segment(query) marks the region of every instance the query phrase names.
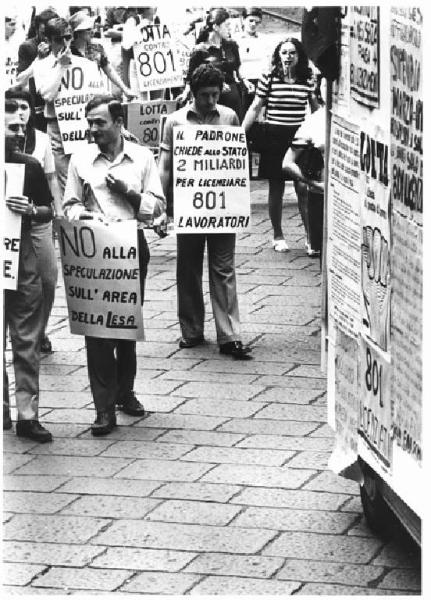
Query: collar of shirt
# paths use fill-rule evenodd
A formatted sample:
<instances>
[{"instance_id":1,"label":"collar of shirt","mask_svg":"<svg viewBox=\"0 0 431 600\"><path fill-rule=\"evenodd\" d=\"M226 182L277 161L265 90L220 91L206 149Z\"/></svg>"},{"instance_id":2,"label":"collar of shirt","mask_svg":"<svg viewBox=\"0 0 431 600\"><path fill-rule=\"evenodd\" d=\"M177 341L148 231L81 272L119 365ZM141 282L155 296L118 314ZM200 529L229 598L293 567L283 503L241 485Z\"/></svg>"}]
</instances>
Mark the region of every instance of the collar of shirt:
<instances>
[{"instance_id":1,"label":"collar of shirt","mask_svg":"<svg viewBox=\"0 0 431 600\"><path fill-rule=\"evenodd\" d=\"M199 124L210 123L214 117L221 116L217 104L215 108L205 115L203 115L197 110L195 100L190 105L186 107L187 113L187 120L191 117L199 123Z\"/></svg>"}]
</instances>

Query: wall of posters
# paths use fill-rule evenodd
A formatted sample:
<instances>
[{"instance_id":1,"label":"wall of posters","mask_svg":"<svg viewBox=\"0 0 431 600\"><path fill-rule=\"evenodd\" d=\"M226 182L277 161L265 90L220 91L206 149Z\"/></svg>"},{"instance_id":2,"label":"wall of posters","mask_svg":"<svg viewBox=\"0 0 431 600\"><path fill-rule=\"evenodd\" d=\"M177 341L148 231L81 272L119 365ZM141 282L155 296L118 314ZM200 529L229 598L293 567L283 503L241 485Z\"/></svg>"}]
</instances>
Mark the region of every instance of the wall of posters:
<instances>
[{"instance_id":1,"label":"wall of posters","mask_svg":"<svg viewBox=\"0 0 431 600\"><path fill-rule=\"evenodd\" d=\"M380 31L379 6L351 6L350 77L351 97L359 103L370 108L379 108L380 96L380 80L379 47Z\"/></svg>"}]
</instances>

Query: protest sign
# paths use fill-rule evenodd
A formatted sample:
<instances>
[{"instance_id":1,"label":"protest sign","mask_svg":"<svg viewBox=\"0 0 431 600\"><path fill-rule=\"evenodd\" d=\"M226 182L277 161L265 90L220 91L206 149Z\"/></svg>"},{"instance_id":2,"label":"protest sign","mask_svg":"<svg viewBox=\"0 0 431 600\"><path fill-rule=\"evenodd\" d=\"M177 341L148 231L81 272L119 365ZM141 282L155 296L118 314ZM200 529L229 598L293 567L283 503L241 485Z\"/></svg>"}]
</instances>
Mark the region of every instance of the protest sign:
<instances>
[{"instance_id":1,"label":"protest sign","mask_svg":"<svg viewBox=\"0 0 431 600\"><path fill-rule=\"evenodd\" d=\"M18 282L19 261L19 257L21 238L21 229L22 219L21 215L9 209L3 200L2 207L3 259L1 278L3 289L16 290ZM23 194L25 168L24 164L5 163L5 198Z\"/></svg>"},{"instance_id":2,"label":"protest sign","mask_svg":"<svg viewBox=\"0 0 431 600\"><path fill-rule=\"evenodd\" d=\"M174 112L176 108L176 101L172 100L156 100L143 103L139 102L134 102L127 104L127 129L136 136L142 145L147 146L159 147L161 139L161 126L162 118Z\"/></svg>"},{"instance_id":3,"label":"protest sign","mask_svg":"<svg viewBox=\"0 0 431 600\"><path fill-rule=\"evenodd\" d=\"M60 90L54 102L55 109L65 154L73 153L84 147L89 143L88 126L85 115L85 107L87 103L94 95L104 92L103 82L96 63L81 57L72 56L72 63L67 69L61 81Z\"/></svg>"},{"instance_id":4,"label":"protest sign","mask_svg":"<svg viewBox=\"0 0 431 600\"><path fill-rule=\"evenodd\" d=\"M393 442L391 434L392 423L391 410L390 382L392 373L388 355L380 351L377 346L360 337L360 348L359 371L360 384L359 405L359 435L383 471L390 472L392 468L392 446Z\"/></svg>"},{"instance_id":5,"label":"protest sign","mask_svg":"<svg viewBox=\"0 0 431 600\"><path fill-rule=\"evenodd\" d=\"M378 6L351 6L351 15L350 66L350 76L351 96L357 102L370 108L378 108L380 101L380 76L379 53L380 22Z\"/></svg>"},{"instance_id":6,"label":"protest sign","mask_svg":"<svg viewBox=\"0 0 431 600\"><path fill-rule=\"evenodd\" d=\"M423 15L421 11L411 7L391 7L390 45L391 83L391 149L392 171L392 198L394 207L404 215L409 215L420 225L423 221L423 110L422 59L422 31Z\"/></svg>"},{"instance_id":7,"label":"protest sign","mask_svg":"<svg viewBox=\"0 0 431 600\"><path fill-rule=\"evenodd\" d=\"M177 233L220 233L246 231L250 229L250 198L248 154L244 130L240 127L228 126L188 126L174 126L173 141L174 226Z\"/></svg>"},{"instance_id":8,"label":"protest sign","mask_svg":"<svg viewBox=\"0 0 431 600\"><path fill-rule=\"evenodd\" d=\"M133 220L111 223L107 225L90 221L68 221L61 219L56 222L70 324L71 333L104 338L138 340L144 338L141 304L136 222Z\"/></svg>"},{"instance_id":9,"label":"protest sign","mask_svg":"<svg viewBox=\"0 0 431 600\"><path fill-rule=\"evenodd\" d=\"M172 34L167 24L149 24L142 28L142 38L140 42L134 45L133 50L136 63L138 84L141 92L181 86L183 85L183 72L178 59L178 55L176 47L176 39Z\"/></svg>"},{"instance_id":10,"label":"protest sign","mask_svg":"<svg viewBox=\"0 0 431 600\"><path fill-rule=\"evenodd\" d=\"M390 192L389 187L389 134L381 130L378 125L370 126L369 131L361 130L360 135L360 169L361 173L360 192L361 239L361 311L362 333L371 339L383 350L387 351L389 342L390 286L390 228L389 205Z\"/></svg>"},{"instance_id":11,"label":"protest sign","mask_svg":"<svg viewBox=\"0 0 431 600\"><path fill-rule=\"evenodd\" d=\"M361 241L359 194L359 128L333 115L329 160L328 213L328 288L329 310L329 335L334 339L333 328L335 324L347 334L354 337L358 335L360 329L361 261L360 245Z\"/></svg>"}]
</instances>

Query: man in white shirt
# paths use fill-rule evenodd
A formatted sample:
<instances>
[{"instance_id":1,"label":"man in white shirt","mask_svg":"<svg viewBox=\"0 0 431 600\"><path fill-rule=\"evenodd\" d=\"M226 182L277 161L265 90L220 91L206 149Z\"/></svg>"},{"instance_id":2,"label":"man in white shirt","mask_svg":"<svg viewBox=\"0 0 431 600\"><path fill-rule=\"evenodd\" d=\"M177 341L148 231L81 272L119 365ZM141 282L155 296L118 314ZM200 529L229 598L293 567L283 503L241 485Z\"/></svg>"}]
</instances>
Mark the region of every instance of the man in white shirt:
<instances>
[{"instance_id":1,"label":"man in white shirt","mask_svg":"<svg viewBox=\"0 0 431 600\"><path fill-rule=\"evenodd\" d=\"M148 246L143 233L143 224L161 216L165 211L165 201L156 165L151 151L146 148L125 140L122 134L123 116L121 103L112 96L96 95L85 107L91 136L95 143L89 145L86 153L76 153L71 156L63 205L65 216L70 219L97 219L105 222L136 219L138 228L138 249L140 270L141 300L142 304L149 254ZM92 431L93 435L103 435L112 431L116 424L115 404L124 412L136 416L144 416L145 410L132 391L136 372L136 342L127 340L86 337L87 360L90 383L97 415Z\"/></svg>"}]
</instances>

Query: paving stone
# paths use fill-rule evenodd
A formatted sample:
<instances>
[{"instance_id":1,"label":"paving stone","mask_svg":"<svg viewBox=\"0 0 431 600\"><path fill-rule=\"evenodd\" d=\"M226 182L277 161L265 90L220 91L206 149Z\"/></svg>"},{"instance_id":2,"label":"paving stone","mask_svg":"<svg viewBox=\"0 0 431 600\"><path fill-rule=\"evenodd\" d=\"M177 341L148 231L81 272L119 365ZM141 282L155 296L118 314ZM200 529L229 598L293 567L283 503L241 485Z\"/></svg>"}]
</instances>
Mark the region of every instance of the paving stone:
<instances>
[{"instance_id":1,"label":"paving stone","mask_svg":"<svg viewBox=\"0 0 431 600\"><path fill-rule=\"evenodd\" d=\"M28 451L40 445L39 443L23 438L18 438L15 434L7 435L3 431L2 441L3 439L3 453L20 454L28 453Z\"/></svg>"},{"instance_id":2,"label":"paving stone","mask_svg":"<svg viewBox=\"0 0 431 600\"><path fill-rule=\"evenodd\" d=\"M294 388L295 391L300 390L315 390L321 393L326 389L326 381L317 378L295 377L291 377L287 373L286 375L276 376L262 376L254 382L266 386L275 386L283 388ZM295 402L297 403L301 403L300 399ZM273 401L279 401L278 399ZM304 401L303 403L309 403Z\"/></svg>"},{"instance_id":3,"label":"paving stone","mask_svg":"<svg viewBox=\"0 0 431 600\"><path fill-rule=\"evenodd\" d=\"M78 352L68 352L60 350L56 350L53 354L41 356L41 365L46 365L51 364L57 366L57 365L80 366L86 366L87 362L85 350ZM71 335L68 331L66 334L66 339Z\"/></svg>"},{"instance_id":4,"label":"paving stone","mask_svg":"<svg viewBox=\"0 0 431 600\"><path fill-rule=\"evenodd\" d=\"M2 584L7 585L24 586L30 583L30 581L46 569L45 565L32 564L28 562L24 564L7 562L3 562L2 573Z\"/></svg>"},{"instance_id":5,"label":"paving stone","mask_svg":"<svg viewBox=\"0 0 431 600\"><path fill-rule=\"evenodd\" d=\"M378 585L379 588L399 590L408 590L417 592L421 592L421 577L417 570L409 569L393 569L388 573Z\"/></svg>"},{"instance_id":6,"label":"paving stone","mask_svg":"<svg viewBox=\"0 0 431 600\"><path fill-rule=\"evenodd\" d=\"M286 467L254 466L248 466L228 464L218 466L202 477L202 481L210 482L239 484L252 486L271 487L298 488L310 477L310 471L303 471L299 469L290 469Z\"/></svg>"},{"instance_id":7,"label":"paving stone","mask_svg":"<svg viewBox=\"0 0 431 600\"><path fill-rule=\"evenodd\" d=\"M63 408L57 409L53 409L43 415L43 421L51 432L51 423L57 423L55 422L64 423L68 422L71 423L81 423L81 429L85 425L89 426L94 420L95 416L95 412L93 407L88 408L74 409Z\"/></svg>"},{"instance_id":8,"label":"paving stone","mask_svg":"<svg viewBox=\"0 0 431 600\"><path fill-rule=\"evenodd\" d=\"M242 361L233 361L229 362L225 361L212 361L206 360L196 365L192 370L194 372L200 372L201 371L215 373L224 373L229 374L233 373L246 374L255 374L272 376L281 375L287 371L290 366L283 362L264 362L255 357L253 361L244 362ZM290 365L292 368L294 365Z\"/></svg>"},{"instance_id":9,"label":"paving stone","mask_svg":"<svg viewBox=\"0 0 431 600\"><path fill-rule=\"evenodd\" d=\"M340 509L341 511L352 512L357 513L362 515L363 513L363 509L360 497L359 496L355 496L346 502Z\"/></svg>"},{"instance_id":10,"label":"paving stone","mask_svg":"<svg viewBox=\"0 0 431 600\"><path fill-rule=\"evenodd\" d=\"M316 584L307 584L302 587L300 591L296 592L296 595L304 595L308 596L319 595L335 595L339 596L350 595L358 596L367 595L392 595L392 593L387 590L379 590L375 588L370 588L346 585L326 584Z\"/></svg>"},{"instance_id":11,"label":"paving stone","mask_svg":"<svg viewBox=\"0 0 431 600\"><path fill-rule=\"evenodd\" d=\"M277 579L298 580L308 582L316 582L342 584L356 586L367 586L382 576L384 572L383 568L368 565L348 564L318 561L288 559L283 567L277 574Z\"/></svg>"},{"instance_id":12,"label":"paving stone","mask_svg":"<svg viewBox=\"0 0 431 600\"><path fill-rule=\"evenodd\" d=\"M160 487L152 493L152 496L162 498L172 498L196 500L220 502L228 502L233 496L239 492L241 488L239 486L196 482L189 482L187 483L169 483Z\"/></svg>"},{"instance_id":13,"label":"paving stone","mask_svg":"<svg viewBox=\"0 0 431 600\"><path fill-rule=\"evenodd\" d=\"M237 400L249 400L255 396L264 389L263 387L254 385L246 385L226 383L194 382L186 383L173 392L173 395L180 395L185 397L198 398L209 398Z\"/></svg>"},{"instance_id":14,"label":"paving stone","mask_svg":"<svg viewBox=\"0 0 431 600\"><path fill-rule=\"evenodd\" d=\"M298 468L318 470L324 470L328 468L328 461L331 454L327 452L323 452L303 451L296 455L293 459L289 461L288 466L292 468Z\"/></svg>"},{"instance_id":15,"label":"paving stone","mask_svg":"<svg viewBox=\"0 0 431 600\"><path fill-rule=\"evenodd\" d=\"M51 391L43 391L40 396L39 407L42 408L62 408L66 407L78 409L87 406L92 403L91 392L69 392L61 391L63 392ZM51 368L56 369L61 365L56 365Z\"/></svg>"},{"instance_id":16,"label":"paving stone","mask_svg":"<svg viewBox=\"0 0 431 600\"><path fill-rule=\"evenodd\" d=\"M381 552L372 561L374 565L378 565L392 567L412 568L419 569L421 564L421 553L418 547L414 543L407 544L403 541L399 540L393 540L382 548Z\"/></svg>"},{"instance_id":17,"label":"paving stone","mask_svg":"<svg viewBox=\"0 0 431 600\"><path fill-rule=\"evenodd\" d=\"M122 586L119 591L124 592L129 592L151 594L184 594L200 580L200 576L183 573L163 573L162 578L159 574L155 574L151 573L142 573L133 578L133 580Z\"/></svg>"},{"instance_id":18,"label":"paving stone","mask_svg":"<svg viewBox=\"0 0 431 600\"><path fill-rule=\"evenodd\" d=\"M54 440L54 444L60 438L65 438L69 439L79 437L83 432L88 431L89 433L90 422L84 424L70 423L62 423L64 422L56 423L50 422L48 426L42 418L42 424L47 426L52 434ZM94 419L94 414L91 420L92 422Z\"/></svg>"},{"instance_id":19,"label":"paving stone","mask_svg":"<svg viewBox=\"0 0 431 600\"><path fill-rule=\"evenodd\" d=\"M67 477L44 475L6 475L3 479L3 490L16 491L52 492L57 489L69 479Z\"/></svg>"},{"instance_id":20,"label":"paving stone","mask_svg":"<svg viewBox=\"0 0 431 600\"><path fill-rule=\"evenodd\" d=\"M322 422L326 420L327 416L327 411L326 407L322 407L305 405L273 403L259 411L255 416L256 419L262 418L265 419L296 421L306 421Z\"/></svg>"},{"instance_id":21,"label":"paving stone","mask_svg":"<svg viewBox=\"0 0 431 600\"><path fill-rule=\"evenodd\" d=\"M38 542L28 542L6 541L3 544L3 554L7 557L9 561L16 563L26 563L30 560L35 563L53 566L69 566L80 567L86 565L99 554L104 551L103 547L78 544L69 544Z\"/></svg>"},{"instance_id":22,"label":"paving stone","mask_svg":"<svg viewBox=\"0 0 431 600\"><path fill-rule=\"evenodd\" d=\"M246 577L228 577L208 576L200 583L193 588L190 593L192 595L225 595L227 590L229 590L229 595L281 595L291 595L294 591L300 587L300 582L286 582Z\"/></svg>"},{"instance_id":23,"label":"paving stone","mask_svg":"<svg viewBox=\"0 0 431 600\"><path fill-rule=\"evenodd\" d=\"M23 595L27 596L40 595L46 596L47 595L58 595L64 593L64 591L57 588L40 588L32 586L19 587L15 586L7 586L2 586L2 590L7 597L17 595ZM37 578L36 581L37 584Z\"/></svg>"},{"instance_id":24,"label":"paving stone","mask_svg":"<svg viewBox=\"0 0 431 600\"><path fill-rule=\"evenodd\" d=\"M180 385L180 382L176 381L161 380L160 378L154 379L145 378L139 375L137 375L135 382L135 390L138 396L141 395L160 395L170 394L172 391Z\"/></svg>"},{"instance_id":25,"label":"paving stone","mask_svg":"<svg viewBox=\"0 0 431 600\"><path fill-rule=\"evenodd\" d=\"M118 472L115 478L146 479L154 479L156 476L158 480L173 481L194 481L198 479L206 472L214 466L206 463L190 463L182 461L156 460L142 460L138 459Z\"/></svg>"},{"instance_id":26,"label":"paving stone","mask_svg":"<svg viewBox=\"0 0 431 600\"><path fill-rule=\"evenodd\" d=\"M122 479L115 479L115 486L111 478L85 477L74 477L59 489L64 493L115 496L144 497L149 495L155 490L161 486L163 482L157 481L134 480Z\"/></svg>"},{"instance_id":27,"label":"paving stone","mask_svg":"<svg viewBox=\"0 0 431 600\"><path fill-rule=\"evenodd\" d=\"M222 446L233 446L243 439L245 435L239 434L232 434L219 432L191 430L170 430L160 437L158 439L159 442L169 442L183 444L201 445Z\"/></svg>"},{"instance_id":28,"label":"paving stone","mask_svg":"<svg viewBox=\"0 0 431 600\"><path fill-rule=\"evenodd\" d=\"M120 522L115 522L105 531L92 540L92 544L111 546L119 546L155 548L193 551L198 552L228 552L236 554L250 554L260 551L274 536L274 531L259 529L252 530L248 529L199 525L124 520Z\"/></svg>"},{"instance_id":29,"label":"paving stone","mask_svg":"<svg viewBox=\"0 0 431 600\"><path fill-rule=\"evenodd\" d=\"M300 510L281 508L261 508L249 507L236 518L231 524L235 526L248 527L264 527L284 531L298 531L320 533L343 533L351 526L355 519L352 515L343 514L318 510Z\"/></svg>"},{"instance_id":30,"label":"paving stone","mask_svg":"<svg viewBox=\"0 0 431 600\"><path fill-rule=\"evenodd\" d=\"M162 380L173 380L193 382L220 382L220 374L212 371L199 371L195 369L192 369L187 371L167 371L159 378ZM225 373L223 377L223 383L238 383L238 373ZM256 378L256 374L241 374L241 384L251 384Z\"/></svg>"},{"instance_id":31,"label":"paving stone","mask_svg":"<svg viewBox=\"0 0 431 600\"><path fill-rule=\"evenodd\" d=\"M29 513L52 514L58 512L74 500L73 496L66 494L56 493L50 492L46 493L42 492L9 491L3 493L3 508L14 513Z\"/></svg>"},{"instance_id":32,"label":"paving stone","mask_svg":"<svg viewBox=\"0 0 431 600\"><path fill-rule=\"evenodd\" d=\"M161 500L123 496L94 495L90 496L88 495L77 500L62 510L61 515L93 516L103 518L111 518L115 519L130 518L142 519L146 515L158 505Z\"/></svg>"},{"instance_id":33,"label":"paving stone","mask_svg":"<svg viewBox=\"0 0 431 600\"><path fill-rule=\"evenodd\" d=\"M113 444L116 440L135 441L152 441L158 438L161 434L165 433L165 429L150 428L146 429L142 426L126 425L121 425L114 429L109 435L109 439ZM94 439L89 429L81 432L80 439ZM144 419L145 422L148 419Z\"/></svg>"},{"instance_id":34,"label":"paving stone","mask_svg":"<svg viewBox=\"0 0 431 600\"><path fill-rule=\"evenodd\" d=\"M369 527L365 517L361 515L358 517L361 519L356 522L355 526L350 529L347 533L349 535L356 536L371 537L375 537L375 533Z\"/></svg>"},{"instance_id":35,"label":"paving stone","mask_svg":"<svg viewBox=\"0 0 431 600\"><path fill-rule=\"evenodd\" d=\"M197 556L196 553L168 550L158 550L143 548L135 548L116 547L109 548L91 562L91 566L100 568L119 569L130 569L134 571L143 571L176 572L184 568L193 558Z\"/></svg>"},{"instance_id":36,"label":"paving stone","mask_svg":"<svg viewBox=\"0 0 431 600\"><path fill-rule=\"evenodd\" d=\"M164 442L124 441L116 441L105 450L102 455L104 457L124 457L148 459L159 459L174 460L180 458L194 448L194 445L176 444Z\"/></svg>"},{"instance_id":37,"label":"paving stone","mask_svg":"<svg viewBox=\"0 0 431 600\"><path fill-rule=\"evenodd\" d=\"M63 456L48 455L46 456L35 456L30 463L20 468L17 474L33 474L42 475L46 474L76 476L92 476L96 477L111 476L125 468L131 461L130 459L93 457Z\"/></svg>"},{"instance_id":38,"label":"paving stone","mask_svg":"<svg viewBox=\"0 0 431 600\"><path fill-rule=\"evenodd\" d=\"M61 567L53 567L45 574L38 578L37 585L42 587L44 586L51 587L55 586L65 589L73 588L83 590L87 590L114 591L126 581L133 573L133 571L114 569L116 570L104 569L96 569L89 567L85 567L79 570L75 568Z\"/></svg>"},{"instance_id":39,"label":"paving stone","mask_svg":"<svg viewBox=\"0 0 431 600\"><path fill-rule=\"evenodd\" d=\"M142 393L137 393L136 395L138 399L144 406L148 412L158 412L169 413L184 402L185 402L185 398L159 395L149 395ZM135 384L135 390L139 390L139 379L136 377Z\"/></svg>"},{"instance_id":40,"label":"paving stone","mask_svg":"<svg viewBox=\"0 0 431 600\"><path fill-rule=\"evenodd\" d=\"M294 455L294 452L271 450L236 448L218 448L210 446L205 446L193 450L182 458L186 461L199 461L213 463L230 463L256 465L281 466L290 458Z\"/></svg>"},{"instance_id":41,"label":"paving stone","mask_svg":"<svg viewBox=\"0 0 431 600\"><path fill-rule=\"evenodd\" d=\"M112 444L115 443L109 439L100 440L72 439L57 439L54 444L38 444L28 451L30 454L43 455L82 456L98 456Z\"/></svg>"},{"instance_id":42,"label":"paving stone","mask_svg":"<svg viewBox=\"0 0 431 600\"><path fill-rule=\"evenodd\" d=\"M136 347L136 354L138 358L138 362L141 362L139 357L160 358L169 358L177 351L177 347L170 343L166 343L140 342Z\"/></svg>"},{"instance_id":43,"label":"paving stone","mask_svg":"<svg viewBox=\"0 0 431 600\"><path fill-rule=\"evenodd\" d=\"M160 505L145 518L148 520L153 521L185 523L222 526L227 524L240 512L241 508L220 503L183 500L168 500L158 504Z\"/></svg>"},{"instance_id":44,"label":"paving stone","mask_svg":"<svg viewBox=\"0 0 431 600\"><path fill-rule=\"evenodd\" d=\"M110 522L106 519L101 519L84 517L52 515L47 516L41 515L16 515L12 520L5 525L3 531L4 539L8 540L29 541L40 541L42 538L45 542L60 543L85 543Z\"/></svg>"},{"instance_id":45,"label":"paving stone","mask_svg":"<svg viewBox=\"0 0 431 600\"><path fill-rule=\"evenodd\" d=\"M332 451L334 444L333 439L320 438L302 437L267 435L250 435L237 444L238 447L251 448L270 448L282 450L303 451L313 451L317 452Z\"/></svg>"},{"instance_id":46,"label":"paving stone","mask_svg":"<svg viewBox=\"0 0 431 600\"><path fill-rule=\"evenodd\" d=\"M267 419L254 419L231 419L225 423L220 425L219 431L238 433L261 434L266 434L270 433L289 436L307 435L314 430L317 424L310 422L304 423L297 421L279 421Z\"/></svg>"},{"instance_id":47,"label":"paving stone","mask_svg":"<svg viewBox=\"0 0 431 600\"><path fill-rule=\"evenodd\" d=\"M359 495L359 487L358 483L344 478L335 474L331 471L324 471L316 476L316 477L304 486L304 489L307 489L319 491L326 491L343 493L355 495Z\"/></svg>"},{"instance_id":48,"label":"paving stone","mask_svg":"<svg viewBox=\"0 0 431 600\"><path fill-rule=\"evenodd\" d=\"M310 434L314 437L334 437L334 432L332 428L327 424L322 424L317 428Z\"/></svg>"},{"instance_id":49,"label":"paving stone","mask_svg":"<svg viewBox=\"0 0 431 600\"><path fill-rule=\"evenodd\" d=\"M4 452L3 455L3 473L4 475L12 473L16 471L21 467L34 460L35 460L34 456L15 453Z\"/></svg>"},{"instance_id":50,"label":"paving stone","mask_svg":"<svg viewBox=\"0 0 431 600\"><path fill-rule=\"evenodd\" d=\"M214 429L226 421L226 417L218 417L190 415L183 415L176 413L178 414L152 414L142 422L142 426L149 427L154 427L166 429L179 429L210 430Z\"/></svg>"},{"instance_id":51,"label":"paving stone","mask_svg":"<svg viewBox=\"0 0 431 600\"><path fill-rule=\"evenodd\" d=\"M348 496L344 494L316 492L302 490L289 490L281 489L248 487L231 500L232 503L253 506L261 506L304 509L305 510L321 510L336 511L345 502Z\"/></svg>"},{"instance_id":52,"label":"paving stone","mask_svg":"<svg viewBox=\"0 0 431 600\"><path fill-rule=\"evenodd\" d=\"M252 416L266 405L260 402L236 400L221 398L202 398L188 400L176 409L174 413L189 414L208 415L232 417L247 417Z\"/></svg>"},{"instance_id":53,"label":"paving stone","mask_svg":"<svg viewBox=\"0 0 431 600\"><path fill-rule=\"evenodd\" d=\"M267 546L263 551L263 555L276 556L283 556L291 558L297 558L313 560L324 560L338 562L345 562L357 564L366 563L371 560L382 545L380 541L376 539L355 538L344 535L333 535L325 534L288 532L283 534L275 541Z\"/></svg>"},{"instance_id":54,"label":"paving stone","mask_svg":"<svg viewBox=\"0 0 431 600\"><path fill-rule=\"evenodd\" d=\"M72 389L79 391L83 391L89 384L88 376L82 376L78 377L74 375L68 376L63 376L60 378L54 375L49 376L47 375L40 378L39 387L42 393L45 391L68 391Z\"/></svg>"},{"instance_id":55,"label":"paving stone","mask_svg":"<svg viewBox=\"0 0 431 600\"><path fill-rule=\"evenodd\" d=\"M270 578L283 565L284 559L272 557L236 555L209 553L203 553L195 558L185 569L186 572L206 574L213 574L227 576L232 576Z\"/></svg>"}]
</instances>

